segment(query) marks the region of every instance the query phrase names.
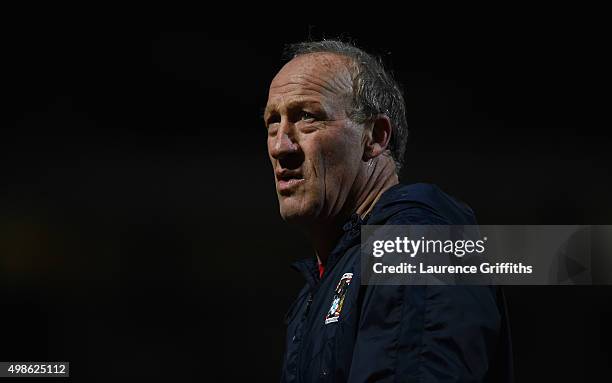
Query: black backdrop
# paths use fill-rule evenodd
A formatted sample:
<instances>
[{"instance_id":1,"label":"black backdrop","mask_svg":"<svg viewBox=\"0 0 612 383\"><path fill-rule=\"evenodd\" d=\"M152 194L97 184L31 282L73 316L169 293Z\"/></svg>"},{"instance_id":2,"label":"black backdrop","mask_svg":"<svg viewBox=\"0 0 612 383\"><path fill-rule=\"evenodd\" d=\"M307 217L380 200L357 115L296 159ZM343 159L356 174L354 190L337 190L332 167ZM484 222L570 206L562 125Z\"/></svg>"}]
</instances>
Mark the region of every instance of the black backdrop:
<instances>
[{"instance_id":1,"label":"black backdrop","mask_svg":"<svg viewBox=\"0 0 612 383\"><path fill-rule=\"evenodd\" d=\"M281 65L280 53L285 43L326 36L350 37L367 50L380 55L404 86L411 134L403 181L434 183L473 206L482 224L610 224L610 134L589 116L604 104L592 93L597 77L588 46L572 39L572 29L518 34L517 29L479 28L442 31L433 26L418 29L316 26L287 27L266 23L193 33L98 29L17 28L3 41L3 89L6 97L0 135L0 311L2 318L0 360L69 360L74 381L206 381L275 381L278 377L283 340L282 316L303 282L288 266L289 261L311 255L306 239L279 219L261 115L269 82ZM557 381L594 381L598 374L610 372L611 287L513 287L507 288L518 382Z\"/></svg>"}]
</instances>

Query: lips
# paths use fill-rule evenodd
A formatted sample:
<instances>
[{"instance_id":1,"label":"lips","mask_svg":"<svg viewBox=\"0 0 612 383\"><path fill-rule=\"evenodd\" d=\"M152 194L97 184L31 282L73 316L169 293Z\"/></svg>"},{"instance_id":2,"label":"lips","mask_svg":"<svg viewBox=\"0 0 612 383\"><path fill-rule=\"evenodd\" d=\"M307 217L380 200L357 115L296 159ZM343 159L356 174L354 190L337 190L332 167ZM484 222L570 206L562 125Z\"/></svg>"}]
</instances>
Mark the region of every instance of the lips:
<instances>
[{"instance_id":1,"label":"lips","mask_svg":"<svg viewBox=\"0 0 612 383\"><path fill-rule=\"evenodd\" d=\"M290 192L305 181L301 172L302 171L294 170L283 169L275 172L277 181L277 189L279 193L284 194L290 193Z\"/></svg>"}]
</instances>

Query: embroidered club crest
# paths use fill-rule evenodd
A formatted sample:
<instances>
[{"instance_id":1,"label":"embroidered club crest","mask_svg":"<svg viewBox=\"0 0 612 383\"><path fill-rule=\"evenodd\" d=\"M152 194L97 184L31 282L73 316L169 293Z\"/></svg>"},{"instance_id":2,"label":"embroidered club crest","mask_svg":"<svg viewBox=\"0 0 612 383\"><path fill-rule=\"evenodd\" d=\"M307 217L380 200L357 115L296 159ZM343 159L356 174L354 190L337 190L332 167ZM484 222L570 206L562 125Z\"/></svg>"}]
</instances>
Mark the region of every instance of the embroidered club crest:
<instances>
[{"instance_id":1,"label":"embroidered club crest","mask_svg":"<svg viewBox=\"0 0 612 383\"><path fill-rule=\"evenodd\" d=\"M347 290L350 283L352 279L353 273L344 273L341 278L335 290L335 293L332 302L331 306L325 318L325 324L333 323L338 321L344 302Z\"/></svg>"}]
</instances>

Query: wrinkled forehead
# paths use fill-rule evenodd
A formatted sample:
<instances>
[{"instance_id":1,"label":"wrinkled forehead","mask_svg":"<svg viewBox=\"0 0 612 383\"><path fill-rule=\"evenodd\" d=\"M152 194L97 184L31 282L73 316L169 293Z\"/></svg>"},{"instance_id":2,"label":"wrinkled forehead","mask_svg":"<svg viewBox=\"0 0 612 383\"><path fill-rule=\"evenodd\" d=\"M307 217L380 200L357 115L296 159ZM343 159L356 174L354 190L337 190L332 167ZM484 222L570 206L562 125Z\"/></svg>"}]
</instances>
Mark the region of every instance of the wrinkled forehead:
<instances>
[{"instance_id":1,"label":"wrinkled forehead","mask_svg":"<svg viewBox=\"0 0 612 383\"><path fill-rule=\"evenodd\" d=\"M352 77L350 69L351 58L331 53L311 53L298 56L287 63L277 74L272 81L269 90L269 102L278 102L277 98L283 98L289 96L319 96L327 98L344 98L352 93Z\"/></svg>"}]
</instances>

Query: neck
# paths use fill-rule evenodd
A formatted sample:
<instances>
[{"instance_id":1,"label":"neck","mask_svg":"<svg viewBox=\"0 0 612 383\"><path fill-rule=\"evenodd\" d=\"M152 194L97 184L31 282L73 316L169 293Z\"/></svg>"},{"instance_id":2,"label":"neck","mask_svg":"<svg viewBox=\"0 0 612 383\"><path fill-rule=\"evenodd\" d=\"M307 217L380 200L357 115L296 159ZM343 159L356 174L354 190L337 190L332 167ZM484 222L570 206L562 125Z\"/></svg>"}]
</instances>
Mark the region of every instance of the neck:
<instances>
[{"instance_id":1,"label":"neck","mask_svg":"<svg viewBox=\"0 0 612 383\"><path fill-rule=\"evenodd\" d=\"M341 213L324 222L319 222L310 228L309 233L319 262L325 263L336 245L343 232L342 226L353 213L357 213L363 219L372 209L378 200L385 191L391 187L399 183L398 177L395 168L395 164L392 158L386 155L382 155L373 159L365 165L355 181L355 187L351 198L347 200Z\"/></svg>"}]
</instances>

